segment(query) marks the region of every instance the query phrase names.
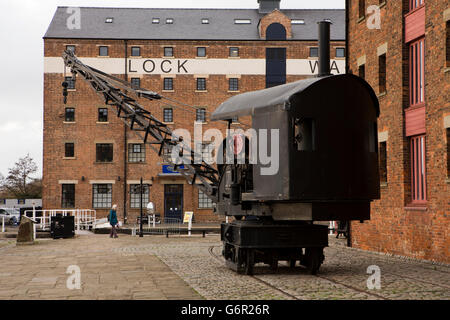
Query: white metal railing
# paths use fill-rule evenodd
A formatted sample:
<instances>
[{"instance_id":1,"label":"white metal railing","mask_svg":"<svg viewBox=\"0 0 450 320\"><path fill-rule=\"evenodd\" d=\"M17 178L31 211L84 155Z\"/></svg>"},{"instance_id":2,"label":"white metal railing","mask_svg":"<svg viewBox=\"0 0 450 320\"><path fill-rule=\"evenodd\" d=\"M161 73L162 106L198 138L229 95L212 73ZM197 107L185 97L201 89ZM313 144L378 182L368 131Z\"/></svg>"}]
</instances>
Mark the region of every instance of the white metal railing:
<instances>
[{"instance_id":1,"label":"white metal railing","mask_svg":"<svg viewBox=\"0 0 450 320\"><path fill-rule=\"evenodd\" d=\"M77 231L78 230L91 228L94 224L96 220L96 211L89 209L74 209L70 210L64 209L55 209L51 210L25 210L24 215L36 221L36 228L42 230L50 230L52 218L57 216L74 216L75 227Z\"/></svg>"},{"instance_id":2,"label":"white metal railing","mask_svg":"<svg viewBox=\"0 0 450 320\"><path fill-rule=\"evenodd\" d=\"M338 226L337 225L337 221L329 221L329 235L332 235L336 234Z\"/></svg>"}]
</instances>

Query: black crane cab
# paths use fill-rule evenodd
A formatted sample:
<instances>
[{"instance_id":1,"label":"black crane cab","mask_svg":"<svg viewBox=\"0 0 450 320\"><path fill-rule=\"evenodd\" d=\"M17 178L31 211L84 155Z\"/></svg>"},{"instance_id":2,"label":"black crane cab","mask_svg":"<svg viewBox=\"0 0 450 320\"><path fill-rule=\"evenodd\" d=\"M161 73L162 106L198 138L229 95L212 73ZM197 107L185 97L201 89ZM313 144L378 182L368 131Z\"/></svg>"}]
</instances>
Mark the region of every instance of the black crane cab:
<instances>
[{"instance_id":1,"label":"black crane cab","mask_svg":"<svg viewBox=\"0 0 450 320\"><path fill-rule=\"evenodd\" d=\"M261 149L267 150L273 160L279 162L267 164L258 157L254 157L250 164L251 174L241 174L239 170L248 170L248 166L231 165L225 166L230 173L224 175L219 186L217 210L221 213L232 216L269 216L276 220L322 221L337 220L366 220L370 218L370 201L379 198L377 119L379 115L379 104L374 92L364 79L350 74L344 74L307 79L263 90L236 95L220 105L212 115L212 120L227 120L236 117L252 116L252 128L247 131L248 147L257 145L259 157ZM275 139L269 135L279 135ZM251 183L242 179L252 179Z\"/></svg>"}]
</instances>

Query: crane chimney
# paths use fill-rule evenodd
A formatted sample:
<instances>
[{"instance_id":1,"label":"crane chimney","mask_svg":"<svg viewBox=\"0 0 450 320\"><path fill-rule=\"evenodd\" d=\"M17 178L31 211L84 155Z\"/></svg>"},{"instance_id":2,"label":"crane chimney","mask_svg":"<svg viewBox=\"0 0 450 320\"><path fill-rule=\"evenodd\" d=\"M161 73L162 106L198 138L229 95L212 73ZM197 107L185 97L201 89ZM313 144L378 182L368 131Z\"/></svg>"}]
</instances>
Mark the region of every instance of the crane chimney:
<instances>
[{"instance_id":1,"label":"crane chimney","mask_svg":"<svg viewBox=\"0 0 450 320\"><path fill-rule=\"evenodd\" d=\"M319 28L319 77L327 76L331 75L330 70L330 27L332 23L328 20L325 20L318 22Z\"/></svg>"}]
</instances>

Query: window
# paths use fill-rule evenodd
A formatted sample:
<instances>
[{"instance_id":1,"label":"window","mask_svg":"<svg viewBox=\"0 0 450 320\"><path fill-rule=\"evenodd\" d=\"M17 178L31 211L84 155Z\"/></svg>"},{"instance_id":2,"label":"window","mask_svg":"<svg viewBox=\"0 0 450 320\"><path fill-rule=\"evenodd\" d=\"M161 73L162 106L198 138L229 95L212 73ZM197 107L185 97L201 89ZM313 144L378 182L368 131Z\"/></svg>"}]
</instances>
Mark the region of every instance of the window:
<instances>
[{"instance_id":1,"label":"window","mask_svg":"<svg viewBox=\"0 0 450 320\"><path fill-rule=\"evenodd\" d=\"M236 24L251 24L251 19L235 19L234 22Z\"/></svg>"},{"instance_id":2,"label":"window","mask_svg":"<svg viewBox=\"0 0 450 320\"><path fill-rule=\"evenodd\" d=\"M315 120L308 118L297 118L294 122L294 146L296 150L301 151L315 151L315 140L316 132Z\"/></svg>"},{"instance_id":3,"label":"window","mask_svg":"<svg viewBox=\"0 0 450 320\"><path fill-rule=\"evenodd\" d=\"M113 18L112 17L108 17L107 19L106 17L105 23L113 23Z\"/></svg>"},{"instance_id":4,"label":"window","mask_svg":"<svg viewBox=\"0 0 450 320\"><path fill-rule=\"evenodd\" d=\"M140 78L131 78L131 84L132 88L137 89L139 89L141 85L140 80Z\"/></svg>"},{"instance_id":5,"label":"window","mask_svg":"<svg viewBox=\"0 0 450 320\"><path fill-rule=\"evenodd\" d=\"M419 7L424 4L424 0L409 0L410 2L410 11L415 9Z\"/></svg>"},{"instance_id":6,"label":"window","mask_svg":"<svg viewBox=\"0 0 450 320\"><path fill-rule=\"evenodd\" d=\"M239 48L237 47L230 47L229 50L229 57L239 57Z\"/></svg>"},{"instance_id":7,"label":"window","mask_svg":"<svg viewBox=\"0 0 450 320\"><path fill-rule=\"evenodd\" d=\"M237 116L235 117L232 118L232 123L239 123L239 119Z\"/></svg>"},{"instance_id":8,"label":"window","mask_svg":"<svg viewBox=\"0 0 450 320\"><path fill-rule=\"evenodd\" d=\"M62 190L61 207L64 208L74 208L75 206L75 184L62 184Z\"/></svg>"},{"instance_id":9,"label":"window","mask_svg":"<svg viewBox=\"0 0 450 320\"><path fill-rule=\"evenodd\" d=\"M425 100L424 93L424 65L425 61L424 52L424 38L415 42L410 45L410 104L411 106L423 103Z\"/></svg>"},{"instance_id":10,"label":"window","mask_svg":"<svg viewBox=\"0 0 450 320\"><path fill-rule=\"evenodd\" d=\"M173 47L164 47L164 56L167 57L173 57L174 55Z\"/></svg>"},{"instance_id":11,"label":"window","mask_svg":"<svg viewBox=\"0 0 450 320\"><path fill-rule=\"evenodd\" d=\"M359 18L364 18L365 16L366 7L365 0L359 0Z\"/></svg>"},{"instance_id":12,"label":"window","mask_svg":"<svg viewBox=\"0 0 450 320\"><path fill-rule=\"evenodd\" d=\"M309 57L318 57L318 47L310 47L309 52Z\"/></svg>"},{"instance_id":13,"label":"window","mask_svg":"<svg viewBox=\"0 0 450 320\"><path fill-rule=\"evenodd\" d=\"M201 20L201 23L204 24L209 24L209 19L205 18Z\"/></svg>"},{"instance_id":14,"label":"window","mask_svg":"<svg viewBox=\"0 0 450 320\"><path fill-rule=\"evenodd\" d=\"M296 25L304 25L305 23L304 19L292 19L291 22L291 24Z\"/></svg>"},{"instance_id":15,"label":"window","mask_svg":"<svg viewBox=\"0 0 450 320\"><path fill-rule=\"evenodd\" d=\"M174 19L172 18L167 18L166 20L166 24L173 24L174 23Z\"/></svg>"},{"instance_id":16,"label":"window","mask_svg":"<svg viewBox=\"0 0 450 320\"><path fill-rule=\"evenodd\" d=\"M130 185L130 208L140 208L141 185L139 184L134 184ZM144 209L145 209L149 201L149 191L150 189L148 184L143 184L142 187L142 205Z\"/></svg>"},{"instance_id":17,"label":"window","mask_svg":"<svg viewBox=\"0 0 450 320\"><path fill-rule=\"evenodd\" d=\"M336 57L339 58L345 57L345 48L336 48Z\"/></svg>"},{"instance_id":18,"label":"window","mask_svg":"<svg viewBox=\"0 0 450 320\"><path fill-rule=\"evenodd\" d=\"M286 38L287 34L286 29L282 24L278 23L272 23L267 27L266 32L266 40L286 40Z\"/></svg>"},{"instance_id":19,"label":"window","mask_svg":"<svg viewBox=\"0 0 450 320\"><path fill-rule=\"evenodd\" d=\"M229 81L229 91L239 91L239 79L237 78L230 78Z\"/></svg>"},{"instance_id":20,"label":"window","mask_svg":"<svg viewBox=\"0 0 450 320\"><path fill-rule=\"evenodd\" d=\"M365 64L361 64L363 65L360 65L358 69L359 77L363 78L364 80L365 78Z\"/></svg>"},{"instance_id":21,"label":"window","mask_svg":"<svg viewBox=\"0 0 450 320\"><path fill-rule=\"evenodd\" d=\"M69 77L65 77L65 83L66 81L68 85L67 89L72 90L76 89L75 88L75 83L76 81L74 77L70 76Z\"/></svg>"},{"instance_id":22,"label":"window","mask_svg":"<svg viewBox=\"0 0 450 320\"><path fill-rule=\"evenodd\" d=\"M145 162L146 153L145 152L145 145L143 144L129 144L128 147L128 161L134 163Z\"/></svg>"},{"instance_id":23,"label":"window","mask_svg":"<svg viewBox=\"0 0 450 320\"><path fill-rule=\"evenodd\" d=\"M382 54L384 55L380 55L378 59L379 59L379 93L382 93L386 92L386 54Z\"/></svg>"},{"instance_id":24,"label":"window","mask_svg":"<svg viewBox=\"0 0 450 320\"><path fill-rule=\"evenodd\" d=\"M160 19L158 18L153 18L152 20L152 24L159 24L160 23Z\"/></svg>"},{"instance_id":25,"label":"window","mask_svg":"<svg viewBox=\"0 0 450 320\"><path fill-rule=\"evenodd\" d=\"M208 163L213 163L214 159L214 150L215 152L214 142L207 142L205 143L201 143L199 147L200 147L201 152L202 156L202 160Z\"/></svg>"},{"instance_id":26,"label":"window","mask_svg":"<svg viewBox=\"0 0 450 320\"><path fill-rule=\"evenodd\" d=\"M198 47L197 50L197 56L200 57L206 57L206 48L204 47Z\"/></svg>"},{"instance_id":27,"label":"window","mask_svg":"<svg viewBox=\"0 0 450 320\"><path fill-rule=\"evenodd\" d=\"M17 202L19 205L25 205L26 201L25 199L18 199Z\"/></svg>"},{"instance_id":28,"label":"window","mask_svg":"<svg viewBox=\"0 0 450 320\"><path fill-rule=\"evenodd\" d=\"M448 128L446 129L447 137L447 177L450 178L450 128Z\"/></svg>"},{"instance_id":29,"label":"window","mask_svg":"<svg viewBox=\"0 0 450 320\"><path fill-rule=\"evenodd\" d=\"M170 157L171 155L172 148L173 146L165 144L162 151L162 155L165 156Z\"/></svg>"},{"instance_id":30,"label":"window","mask_svg":"<svg viewBox=\"0 0 450 320\"><path fill-rule=\"evenodd\" d=\"M200 189L198 192L198 203L199 203L198 207L201 209L209 209L213 208L213 204L212 200L205 195Z\"/></svg>"},{"instance_id":31,"label":"window","mask_svg":"<svg viewBox=\"0 0 450 320\"><path fill-rule=\"evenodd\" d=\"M173 78L164 78L164 85L163 90L169 90L169 91L173 90Z\"/></svg>"},{"instance_id":32,"label":"window","mask_svg":"<svg viewBox=\"0 0 450 320\"><path fill-rule=\"evenodd\" d=\"M65 122L75 122L75 109L73 108L65 108Z\"/></svg>"},{"instance_id":33,"label":"window","mask_svg":"<svg viewBox=\"0 0 450 320\"><path fill-rule=\"evenodd\" d=\"M171 108L164 108L163 111L163 121L167 123L169 123L173 122L173 109Z\"/></svg>"},{"instance_id":34,"label":"window","mask_svg":"<svg viewBox=\"0 0 450 320\"><path fill-rule=\"evenodd\" d=\"M98 111L98 122L108 122L108 109L106 108L99 108Z\"/></svg>"},{"instance_id":35,"label":"window","mask_svg":"<svg viewBox=\"0 0 450 320\"><path fill-rule=\"evenodd\" d=\"M197 78L197 91L206 91L206 78Z\"/></svg>"},{"instance_id":36,"label":"window","mask_svg":"<svg viewBox=\"0 0 450 320\"><path fill-rule=\"evenodd\" d=\"M380 182L383 183L387 183L387 144L385 140L384 142L380 142L379 147L379 168Z\"/></svg>"},{"instance_id":37,"label":"window","mask_svg":"<svg viewBox=\"0 0 450 320\"><path fill-rule=\"evenodd\" d=\"M0 199L0 204L5 205L6 203L6 199Z\"/></svg>"},{"instance_id":38,"label":"window","mask_svg":"<svg viewBox=\"0 0 450 320\"><path fill-rule=\"evenodd\" d=\"M411 173L412 171L411 180L411 186L412 202L426 202L426 157L425 136L417 136L410 139L411 149Z\"/></svg>"},{"instance_id":39,"label":"window","mask_svg":"<svg viewBox=\"0 0 450 320\"><path fill-rule=\"evenodd\" d=\"M111 208L112 204L112 184L93 184L93 207L97 209L107 209Z\"/></svg>"},{"instance_id":40,"label":"window","mask_svg":"<svg viewBox=\"0 0 450 320\"><path fill-rule=\"evenodd\" d=\"M75 54L76 53L76 49L75 45L66 45L66 51L71 52Z\"/></svg>"},{"instance_id":41,"label":"window","mask_svg":"<svg viewBox=\"0 0 450 320\"><path fill-rule=\"evenodd\" d=\"M99 162L112 162L113 160L113 144L99 143L101 144L96 144L96 161Z\"/></svg>"},{"instance_id":42,"label":"window","mask_svg":"<svg viewBox=\"0 0 450 320\"><path fill-rule=\"evenodd\" d=\"M131 50L131 56L137 56L137 57L141 56L141 48L139 47L132 47Z\"/></svg>"},{"instance_id":43,"label":"window","mask_svg":"<svg viewBox=\"0 0 450 320\"><path fill-rule=\"evenodd\" d=\"M206 122L206 109L204 108L200 108L196 110L196 121L199 122Z\"/></svg>"},{"instance_id":44,"label":"window","mask_svg":"<svg viewBox=\"0 0 450 320\"><path fill-rule=\"evenodd\" d=\"M106 46L100 46L99 49L99 56L108 56L108 49L110 49Z\"/></svg>"},{"instance_id":45,"label":"window","mask_svg":"<svg viewBox=\"0 0 450 320\"><path fill-rule=\"evenodd\" d=\"M73 158L74 156L74 143L65 143L65 157L68 158Z\"/></svg>"}]
</instances>

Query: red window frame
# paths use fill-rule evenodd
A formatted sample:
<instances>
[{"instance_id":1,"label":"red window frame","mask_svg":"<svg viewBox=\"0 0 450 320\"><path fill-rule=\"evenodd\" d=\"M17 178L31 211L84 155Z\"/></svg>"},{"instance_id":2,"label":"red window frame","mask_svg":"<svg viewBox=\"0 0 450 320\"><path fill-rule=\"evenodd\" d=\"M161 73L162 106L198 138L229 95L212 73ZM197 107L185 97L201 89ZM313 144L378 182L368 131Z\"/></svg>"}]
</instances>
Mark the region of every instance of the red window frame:
<instances>
[{"instance_id":1,"label":"red window frame","mask_svg":"<svg viewBox=\"0 0 450 320\"><path fill-rule=\"evenodd\" d=\"M410 11L414 10L422 6L423 4L424 6L425 0L410 0L409 3L409 5Z\"/></svg>"},{"instance_id":2,"label":"red window frame","mask_svg":"<svg viewBox=\"0 0 450 320\"><path fill-rule=\"evenodd\" d=\"M425 104L425 38L422 38L416 41L415 41L410 44L410 75L410 106L417 106Z\"/></svg>"},{"instance_id":3,"label":"red window frame","mask_svg":"<svg viewBox=\"0 0 450 320\"><path fill-rule=\"evenodd\" d=\"M411 197L412 203L426 203L427 200L426 193L426 139L425 135L421 135L410 138L411 164Z\"/></svg>"}]
</instances>

